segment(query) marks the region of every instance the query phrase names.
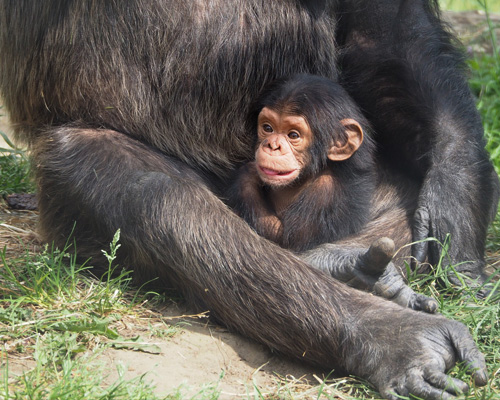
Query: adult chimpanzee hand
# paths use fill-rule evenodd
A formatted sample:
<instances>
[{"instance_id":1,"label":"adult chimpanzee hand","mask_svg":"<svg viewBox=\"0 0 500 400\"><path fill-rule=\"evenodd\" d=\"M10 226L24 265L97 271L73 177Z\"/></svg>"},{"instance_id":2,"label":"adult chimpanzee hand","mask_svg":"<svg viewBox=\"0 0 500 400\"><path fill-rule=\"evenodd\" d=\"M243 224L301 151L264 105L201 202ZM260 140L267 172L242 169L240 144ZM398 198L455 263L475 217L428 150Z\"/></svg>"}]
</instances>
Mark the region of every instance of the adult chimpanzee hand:
<instances>
[{"instance_id":1,"label":"adult chimpanzee hand","mask_svg":"<svg viewBox=\"0 0 500 400\"><path fill-rule=\"evenodd\" d=\"M456 395L466 393L469 389L468 385L460 380L449 376L445 373L457 363L464 363L471 374L476 385L483 386L487 383L488 377L484 357L477 348L467 329L463 324L434 315L420 314L416 317L407 312L408 316L403 319L403 323L396 322L392 328L396 339L391 350L382 356L373 367L373 373L366 377L376 385L381 394L388 399L396 400L403 396L413 395L428 400L454 399ZM380 331L375 326L374 331Z\"/></svg>"},{"instance_id":2,"label":"adult chimpanzee hand","mask_svg":"<svg viewBox=\"0 0 500 400\"><path fill-rule=\"evenodd\" d=\"M430 313L436 312L438 306L435 300L414 291L405 283L403 276L391 261L395 251L394 243L391 239L384 237L373 242L368 251L358 248L349 248L345 245L326 244L302 254L302 258L310 264L328 273L335 278L354 288L372 292L377 295L385 298L405 307Z\"/></svg>"}]
</instances>

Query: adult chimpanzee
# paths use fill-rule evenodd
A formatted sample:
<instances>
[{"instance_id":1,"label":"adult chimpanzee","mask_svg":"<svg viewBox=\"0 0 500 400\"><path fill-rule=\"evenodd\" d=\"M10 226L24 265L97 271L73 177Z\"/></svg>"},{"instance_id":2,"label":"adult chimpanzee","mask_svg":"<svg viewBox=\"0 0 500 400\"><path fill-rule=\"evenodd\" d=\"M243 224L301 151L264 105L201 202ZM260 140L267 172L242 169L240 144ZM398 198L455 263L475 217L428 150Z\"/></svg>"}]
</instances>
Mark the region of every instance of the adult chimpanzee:
<instances>
[{"instance_id":1,"label":"adult chimpanzee","mask_svg":"<svg viewBox=\"0 0 500 400\"><path fill-rule=\"evenodd\" d=\"M98 255L116 230L121 228L121 262L134 267L137 279L159 278L162 283L176 285L193 305L207 309L222 323L277 350L310 362L367 378L388 398L411 393L430 399L451 398L451 392L468 388L463 382L446 377L445 371L457 361L465 361L479 386L487 382L484 360L463 325L439 316L418 312L357 290L326 276L292 254L258 235L218 198L235 166L252 158L252 139L243 127L250 103L267 83L301 71L341 80L372 122L381 153L380 164L391 154L391 170L413 177L420 196L412 225L416 240L431 234L441 239L450 231L454 241L451 251L453 261L472 261L461 268L472 276L481 275L486 228L496 208L497 186L483 143L481 125L460 68L462 61L440 24L435 3L423 0L136 0L106 1L76 0L0 0L0 90L19 138L28 141L33 149L39 188L40 228L44 238L63 245L73 230L81 256ZM436 261L437 247L428 248L429 261ZM421 246L414 251L420 260L428 250Z\"/></svg>"},{"instance_id":2,"label":"adult chimpanzee","mask_svg":"<svg viewBox=\"0 0 500 400\"><path fill-rule=\"evenodd\" d=\"M394 255L395 245L391 239L382 237L379 220L376 229L369 229L368 221L376 221L381 207L394 207L387 220L381 223L387 227L388 223L398 228L397 241L400 246L412 240L407 216L416 210L415 193L411 190L399 193L399 197L387 196L392 192L397 195L395 188L390 189L385 178L382 187L376 187L378 177L374 162L374 142L365 133L369 131L369 124L356 105L340 85L324 77L301 74L274 83L264 90L251 109L248 124L252 132L256 132L255 161L246 164L238 172L236 179L229 192L229 204L261 235L287 248L300 252L314 248L314 251L303 254L310 263L354 287L373 291L411 308L433 312L438 308L436 302L409 289L393 265L388 265ZM367 241L374 241L368 250L359 240L362 231ZM338 241L345 239L343 244L327 245L320 252L318 245ZM402 212L398 212L397 203L407 206Z\"/></svg>"}]
</instances>

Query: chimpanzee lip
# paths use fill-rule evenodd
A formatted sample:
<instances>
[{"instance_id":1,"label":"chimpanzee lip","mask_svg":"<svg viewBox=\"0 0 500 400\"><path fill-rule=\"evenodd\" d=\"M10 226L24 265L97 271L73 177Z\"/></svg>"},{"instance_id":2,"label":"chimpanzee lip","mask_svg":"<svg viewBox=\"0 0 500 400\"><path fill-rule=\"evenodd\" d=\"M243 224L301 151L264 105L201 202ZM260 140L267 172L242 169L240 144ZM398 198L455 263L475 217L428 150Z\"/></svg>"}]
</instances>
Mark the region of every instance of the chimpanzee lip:
<instances>
[{"instance_id":1,"label":"chimpanzee lip","mask_svg":"<svg viewBox=\"0 0 500 400\"><path fill-rule=\"evenodd\" d=\"M286 171L279 171L268 168L262 167L260 167L261 171L265 174L269 176L286 176L291 174L296 170Z\"/></svg>"}]
</instances>

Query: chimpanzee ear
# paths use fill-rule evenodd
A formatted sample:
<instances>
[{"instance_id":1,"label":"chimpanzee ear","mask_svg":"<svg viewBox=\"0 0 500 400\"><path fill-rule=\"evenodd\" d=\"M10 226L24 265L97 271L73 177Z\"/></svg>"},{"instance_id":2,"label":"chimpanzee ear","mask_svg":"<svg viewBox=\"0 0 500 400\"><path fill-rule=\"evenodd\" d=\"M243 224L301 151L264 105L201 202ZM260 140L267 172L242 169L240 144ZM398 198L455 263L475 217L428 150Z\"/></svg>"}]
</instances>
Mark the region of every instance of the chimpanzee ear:
<instances>
[{"instance_id":1,"label":"chimpanzee ear","mask_svg":"<svg viewBox=\"0 0 500 400\"><path fill-rule=\"evenodd\" d=\"M339 122L345 127L347 135L347 140L343 143L338 141L334 142L329 150L328 154L328 158L333 161L340 161L345 160L351 157L358 149L363 141L363 131L360 125L356 120L352 119L344 119Z\"/></svg>"}]
</instances>

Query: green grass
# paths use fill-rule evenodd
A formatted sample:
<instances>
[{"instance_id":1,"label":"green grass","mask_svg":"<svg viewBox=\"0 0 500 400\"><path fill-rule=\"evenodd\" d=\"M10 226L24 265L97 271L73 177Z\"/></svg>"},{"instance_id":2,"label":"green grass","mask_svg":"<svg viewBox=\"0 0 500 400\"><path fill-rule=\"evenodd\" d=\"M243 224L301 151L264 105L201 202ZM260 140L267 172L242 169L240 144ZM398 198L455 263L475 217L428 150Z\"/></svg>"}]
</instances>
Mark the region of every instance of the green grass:
<instances>
[{"instance_id":1,"label":"green grass","mask_svg":"<svg viewBox=\"0 0 500 400\"><path fill-rule=\"evenodd\" d=\"M486 12L486 22L489 28L489 37L486 39L490 42L492 50L491 54L487 53L477 53L469 60L469 64L471 71L471 76L469 80L472 91L477 98L477 106L482 118L487 143L486 147L497 172L500 174L500 56L498 40L495 30L500 28L499 26L494 26L489 17L489 12L493 10L499 11L498 9L500 1L490 1L487 3L490 7L489 9L484 7L482 0L475 1ZM500 213L498 213L496 219L490 229L489 240L486 247L492 252L498 253L500 250Z\"/></svg>"},{"instance_id":2,"label":"green grass","mask_svg":"<svg viewBox=\"0 0 500 400\"><path fill-rule=\"evenodd\" d=\"M142 376L132 379L124 379L124 368L119 365L115 367L118 373L118 378L105 388L101 382L108 376L109 367L96 360L97 351L92 354L84 351L84 346L75 334L63 334L57 335L49 333L38 337L35 346L35 354L36 366L13 383L9 384L6 377L4 377L4 388L0 395L1 399L24 399L43 400L47 399L68 400L90 399L129 400L161 399L155 395L153 386ZM83 352L82 356L76 359L74 355L75 351Z\"/></svg>"},{"instance_id":3,"label":"green grass","mask_svg":"<svg viewBox=\"0 0 500 400\"><path fill-rule=\"evenodd\" d=\"M490 41L492 53L478 53L468 62L471 70L470 86L477 99L477 107L481 115L487 141L487 149L491 155L491 159L498 173L500 172L500 62L498 40L495 31L500 26L494 26L489 17L489 12L500 12L500 1L475 0L465 1L449 0L448 3L453 3L452 8L465 6L469 9L479 9L485 11L489 35L486 39ZM475 391L467 398L480 399L500 399L500 299L488 299L484 301L477 300L468 289L464 287L463 292L451 289L439 292L441 311L445 316L461 321L467 325L481 350L485 355L491 378L487 388ZM497 257L500 249L500 212L490 230L487 246L489 252ZM491 277L491 283L499 287L500 281L500 270L496 270L495 274ZM442 275L443 271L436 271L437 276ZM424 287L432 288L433 284Z\"/></svg>"},{"instance_id":4,"label":"green grass","mask_svg":"<svg viewBox=\"0 0 500 400\"><path fill-rule=\"evenodd\" d=\"M470 80L471 88L478 98L478 109L481 114L486 136L488 141L487 148L490 153L493 162L498 172L500 172L500 58L496 55L484 54L476 57L469 62L473 74Z\"/></svg>"},{"instance_id":5,"label":"green grass","mask_svg":"<svg viewBox=\"0 0 500 400\"><path fill-rule=\"evenodd\" d=\"M17 147L4 132L0 132L0 138L6 143L6 147L0 147L0 196L2 196L13 193L30 193L34 192L35 188L30 172L30 163L25 151ZM2 106L0 106L0 111L2 110Z\"/></svg>"},{"instance_id":6,"label":"green grass","mask_svg":"<svg viewBox=\"0 0 500 400\"><path fill-rule=\"evenodd\" d=\"M5 248L0 254L0 363L0 399L110 399L163 399L178 398L169 396L158 397L153 391L153 387L144 375L131 379L124 379L124 368L119 365L115 366L118 377L114 382L103 385L103 381L109 374L109 367L97 359L103 350L110 347L155 353L161 352L157 346L143 342L140 337L122 338L114 327L126 316L133 318L143 318L145 296L153 296L130 288L131 272L118 270L113 264L118 247L119 231L112 242L110 252L105 254L109 261L109 267L106 273L98 279L92 276L87 266L77 264L75 256L59 250L46 247L44 251L33 255L28 253L16 259L7 260ZM34 366L19 377L9 375L9 355L14 353L34 360ZM172 326L158 317L150 326L154 326L151 336L171 337L182 330L177 326Z\"/></svg>"},{"instance_id":7,"label":"green grass","mask_svg":"<svg viewBox=\"0 0 500 400\"><path fill-rule=\"evenodd\" d=\"M141 309L138 305L137 291L130 291L130 272L117 270L113 263L119 245L117 232L108 254L109 266L107 273L99 280L92 276L86 265L78 265L74 255L46 247L44 251L33 255L28 253L17 259L7 260L5 248L0 254L0 340L2 347L0 390L0 399L157 399L152 387L143 377L127 380L123 378L123 368L117 366L118 379L105 387L101 384L110 369L96 359L104 348L113 346L141 351L158 352L154 345L141 343L140 338L128 339L120 336L114 327L125 315L140 316ZM16 379L9 375L9 353L25 354L36 362L34 367Z\"/></svg>"},{"instance_id":8,"label":"green grass","mask_svg":"<svg viewBox=\"0 0 500 400\"><path fill-rule=\"evenodd\" d=\"M6 148L0 148L0 196L1 196L13 193L26 193L33 192L35 188L34 184L30 176L30 164L25 152L15 147L13 143L9 139L6 134L0 131L0 135L9 146Z\"/></svg>"}]
</instances>

